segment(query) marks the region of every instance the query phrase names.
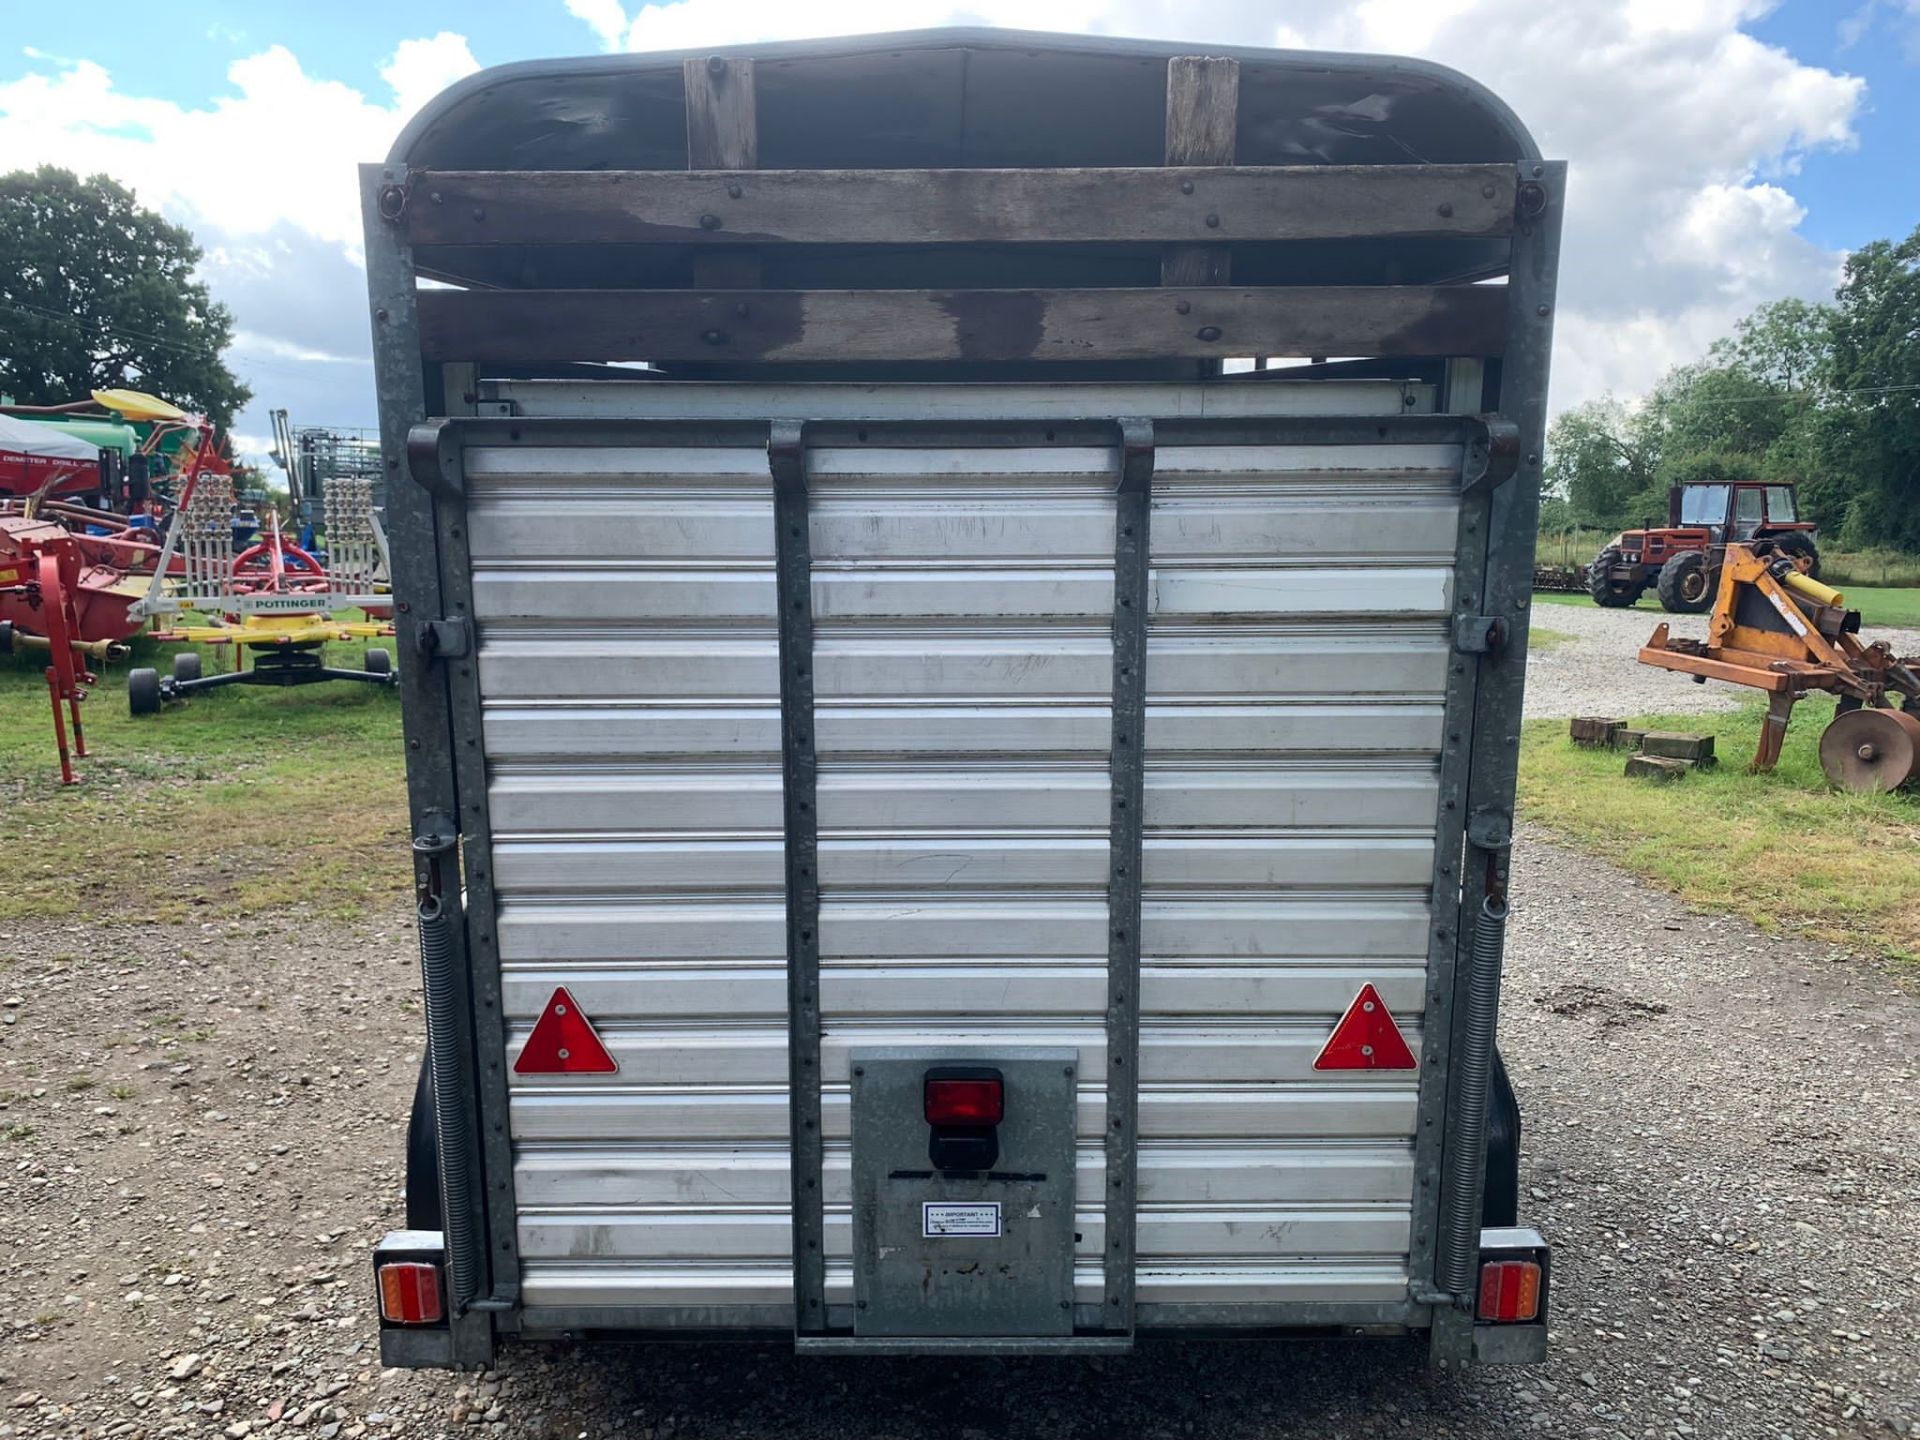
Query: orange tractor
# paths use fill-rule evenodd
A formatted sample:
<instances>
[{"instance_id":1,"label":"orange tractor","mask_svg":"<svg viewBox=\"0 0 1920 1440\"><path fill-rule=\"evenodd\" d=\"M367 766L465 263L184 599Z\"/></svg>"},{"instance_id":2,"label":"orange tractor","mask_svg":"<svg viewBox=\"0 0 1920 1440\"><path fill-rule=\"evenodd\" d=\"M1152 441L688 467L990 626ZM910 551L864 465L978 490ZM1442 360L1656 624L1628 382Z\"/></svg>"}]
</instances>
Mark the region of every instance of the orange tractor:
<instances>
[{"instance_id":1,"label":"orange tractor","mask_svg":"<svg viewBox=\"0 0 1920 1440\"><path fill-rule=\"evenodd\" d=\"M1794 487L1788 484L1741 482L1676 485L1670 488L1668 526L1625 531L1604 547L1586 571L1588 594L1603 608L1632 607L1650 586L1655 589L1664 609L1675 614L1707 611L1716 595L1728 545L1771 540L1776 554L1791 558L1801 573L1818 578L1819 562L1814 525L1799 520Z\"/></svg>"},{"instance_id":2,"label":"orange tractor","mask_svg":"<svg viewBox=\"0 0 1920 1440\"><path fill-rule=\"evenodd\" d=\"M1761 690L1768 695L1768 711L1752 770L1769 772L1777 763L1793 708L1803 696L1817 689L1837 696L1836 716L1821 737L1820 758L1828 779L1839 789L1868 792L1896 789L1920 777L1920 658L1896 658L1885 642L1863 643L1859 638L1860 614L1845 608L1845 596L1802 572L1799 555L1774 538L1727 545L1706 641L1672 637L1663 621L1638 656L1643 663L1691 675L1699 683L1715 678Z\"/></svg>"}]
</instances>

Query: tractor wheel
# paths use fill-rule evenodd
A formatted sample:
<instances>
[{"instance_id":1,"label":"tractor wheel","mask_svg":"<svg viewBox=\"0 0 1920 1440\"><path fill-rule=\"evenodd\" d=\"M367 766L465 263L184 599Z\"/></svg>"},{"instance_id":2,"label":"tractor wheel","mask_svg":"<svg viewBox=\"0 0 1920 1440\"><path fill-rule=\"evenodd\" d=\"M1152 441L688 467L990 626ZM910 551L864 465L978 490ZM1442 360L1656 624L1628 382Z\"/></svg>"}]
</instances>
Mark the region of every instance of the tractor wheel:
<instances>
[{"instance_id":1,"label":"tractor wheel","mask_svg":"<svg viewBox=\"0 0 1920 1440\"><path fill-rule=\"evenodd\" d=\"M1673 556L1662 566L1657 583L1657 590L1663 609L1673 613L1698 613L1706 611L1712 603L1718 577L1709 570L1704 552L1690 551Z\"/></svg>"},{"instance_id":2,"label":"tractor wheel","mask_svg":"<svg viewBox=\"0 0 1920 1440\"><path fill-rule=\"evenodd\" d=\"M1800 570L1810 578L1818 579L1820 572L1820 559L1815 542L1804 532L1793 531L1773 536L1772 543L1775 551L1792 558Z\"/></svg>"},{"instance_id":3,"label":"tractor wheel","mask_svg":"<svg viewBox=\"0 0 1920 1440\"><path fill-rule=\"evenodd\" d=\"M14 649L14 626L12 621L0 621L0 654L11 654Z\"/></svg>"},{"instance_id":4,"label":"tractor wheel","mask_svg":"<svg viewBox=\"0 0 1920 1440\"><path fill-rule=\"evenodd\" d=\"M1620 557L1616 547L1609 546L1601 551L1588 568L1586 574L1588 592L1597 605L1607 608L1627 608L1636 604L1644 589L1643 585L1613 580L1607 573Z\"/></svg>"},{"instance_id":5,"label":"tractor wheel","mask_svg":"<svg viewBox=\"0 0 1920 1440\"><path fill-rule=\"evenodd\" d=\"M392 662L390 653L384 648L374 647L366 650L364 655L363 668L368 674L384 676L392 673Z\"/></svg>"},{"instance_id":6,"label":"tractor wheel","mask_svg":"<svg viewBox=\"0 0 1920 1440\"><path fill-rule=\"evenodd\" d=\"M202 673L202 662L199 653L192 651L183 651L174 656L172 662L172 676L176 683L190 682L200 680Z\"/></svg>"},{"instance_id":7,"label":"tractor wheel","mask_svg":"<svg viewBox=\"0 0 1920 1440\"><path fill-rule=\"evenodd\" d=\"M137 668L129 672L127 686L129 713L135 717L160 713L161 706L160 678L157 670L150 668Z\"/></svg>"}]
</instances>

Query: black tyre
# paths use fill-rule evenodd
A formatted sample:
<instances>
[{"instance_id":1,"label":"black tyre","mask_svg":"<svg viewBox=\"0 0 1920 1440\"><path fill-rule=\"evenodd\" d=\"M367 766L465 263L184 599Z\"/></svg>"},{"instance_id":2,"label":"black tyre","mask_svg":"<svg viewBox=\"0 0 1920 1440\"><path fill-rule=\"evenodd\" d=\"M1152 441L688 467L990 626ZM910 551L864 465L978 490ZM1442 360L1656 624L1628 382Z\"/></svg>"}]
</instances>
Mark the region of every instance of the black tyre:
<instances>
[{"instance_id":1,"label":"black tyre","mask_svg":"<svg viewBox=\"0 0 1920 1440\"><path fill-rule=\"evenodd\" d=\"M14 649L14 626L12 621L0 621L0 654L11 654Z\"/></svg>"},{"instance_id":2,"label":"black tyre","mask_svg":"<svg viewBox=\"0 0 1920 1440\"><path fill-rule=\"evenodd\" d=\"M174 656L172 662L172 677L177 682L188 682L200 680L202 673L202 663L200 653L192 651L183 651Z\"/></svg>"},{"instance_id":3,"label":"black tyre","mask_svg":"<svg viewBox=\"0 0 1920 1440\"><path fill-rule=\"evenodd\" d=\"M1601 551L1588 568L1586 575L1588 592L1597 605L1607 608L1626 608L1636 604L1645 587L1639 583L1615 581L1607 573L1619 559L1619 551L1611 545Z\"/></svg>"},{"instance_id":4,"label":"black tyre","mask_svg":"<svg viewBox=\"0 0 1920 1440\"><path fill-rule=\"evenodd\" d=\"M1804 532L1789 532L1771 537L1775 551L1792 557L1798 562L1805 560L1801 568L1810 578L1818 579L1820 575L1820 560L1816 544L1812 538Z\"/></svg>"},{"instance_id":5,"label":"black tyre","mask_svg":"<svg viewBox=\"0 0 1920 1440\"><path fill-rule=\"evenodd\" d=\"M1704 552L1690 551L1673 556L1662 567L1657 582L1657 593L1664 609L1673 613L1699 613L1707 611L1713 600L1718 576L1709 569Z\"/></svg>"},{"instance_id":6,"label":"black tyre","mask_svg":"<svg viewBox=\"0 0 1920 1440\"><path fill-rule=\"evenodd\" d=\"M161 709L160 678L157 670L150 668L140 668L129 671L127 686L129 709L132 716L156 715Z\"/></svg>"},{"instance_id":7,"label":"black tyre","mask_svg":"<svg viewBox=\"0 0 1920 1440\"><path fill-rule=\"evenodd\" d=\"M363 668L369 674L384 676L392 674L392 662L390 653L384 648L373 647L366 650L364 655Z\"/></svg>"}]
</instances>

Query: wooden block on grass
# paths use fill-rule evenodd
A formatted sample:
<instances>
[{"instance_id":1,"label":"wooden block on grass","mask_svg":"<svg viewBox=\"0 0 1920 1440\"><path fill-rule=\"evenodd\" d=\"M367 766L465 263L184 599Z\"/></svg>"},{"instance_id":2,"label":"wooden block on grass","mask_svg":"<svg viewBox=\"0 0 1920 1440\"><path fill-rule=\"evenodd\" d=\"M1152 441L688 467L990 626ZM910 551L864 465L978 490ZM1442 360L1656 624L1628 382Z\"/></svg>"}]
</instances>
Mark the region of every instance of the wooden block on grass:
<instances>
[{"instance_id":1,"label":"wooden block on grass","mask_svg":"<svg viewBox=\"0 0 1920 1440\"><path fill-rule=\"evenodd\" d=\"M1624 726L1616 732L1613 741L1613 749L1628 752L1639 752L1645 737L1648 732L1643 728Z\"/></svg>"},{"instance_id":2,"label":"wooden block on grass","mask_svg":"<svg viewBox=\"0 0 1920 1440\"><path fill-rule=\"evenodd\" d=\"M1615 737L1624 725L1624 721L1605 717L1575 717L1570 720L1570 736L1575 744L1597 748L1613 746Z\"/></svg>"},{"instance_id":3,"label":"wooden block on grass","mask_svg":"<svg viewBox=\"0 0 1920 1440\"><path fill-rule=\"evenodd\" d=\"M1700 766L1712 766L1715 762L1713 735L1678 732L1646 731L1642 738L1640 752L1647 755L1691 761Z\"/></svg>"},{"instance_id":4,"label":"wooden block on grass","mask_svg":"<svg viewBox=\"0 0 1920 1440\"><path fill-rule=\"evenodd\" d=\"M1637 777L1669 782L1681 779L1693 766L1693 762L1675 758L1642 754L1636 754L1628 757L1625 767L1625 774L1629 777Z\"/></svg>"}]
</instances>

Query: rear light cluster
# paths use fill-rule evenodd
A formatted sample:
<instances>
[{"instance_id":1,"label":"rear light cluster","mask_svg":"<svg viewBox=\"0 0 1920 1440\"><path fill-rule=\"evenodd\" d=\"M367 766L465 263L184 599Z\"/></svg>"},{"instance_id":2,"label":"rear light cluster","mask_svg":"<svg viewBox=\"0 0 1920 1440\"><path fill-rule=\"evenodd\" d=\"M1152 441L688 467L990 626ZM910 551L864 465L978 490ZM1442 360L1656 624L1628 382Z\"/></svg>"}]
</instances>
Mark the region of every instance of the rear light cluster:
<instances>
[{"instance_id":1,"label":"rear light cluster","mask_svg":"<svg viewBox=\"0 0 1920 1440\"><path fill-rule=\"evenodd\" d=\"M942 1066L926 1071L923 1082L923 1109L929 1129L928 1156L936 1171L981 1173L990 1170L999 1158L998 1128L1005 1116L1005 1079L999 1070L984 1066Z\"/></svg>"},{"instance_id":2,"label":"rear light cluster","mask_svg":"<svg viewBox=\"0 0 1920 1440\"><path fill-rule=\"evenodd\" d=\"M1539 1316L1543 1268L1536 1260L1502 1259L1483 1262L1481 1267L1477 1312L1479 1320L1502 1323L1531 1322Z\"/></svg>"},{"instance_id":3,"label":"rear light cluster","mask_svg":"<svg viewBox=\"0 0 1920 1440\"><path fill-rule=\"evenodd\" d=\"M999 1125L1004 1116L1004 1098L1003 1083L1000 1078L937 1078L930 1075L925 1083L924 1100L925 1118L930 1125L979 1127Z\"/></svg>"},{"instance_id":4,"label":"rear light cluster","mask_svg":"<svg viewBox=\"0 0 1920 1440\"><path fill-rule=\"evenodd\" d=\"M378 1283L382 1318L389 1323L411 1325L438 1324L445 1315L438 1265L423 1262L398 1261L382 1264L378 1271Z\"/></svg>"}]
</instances>

